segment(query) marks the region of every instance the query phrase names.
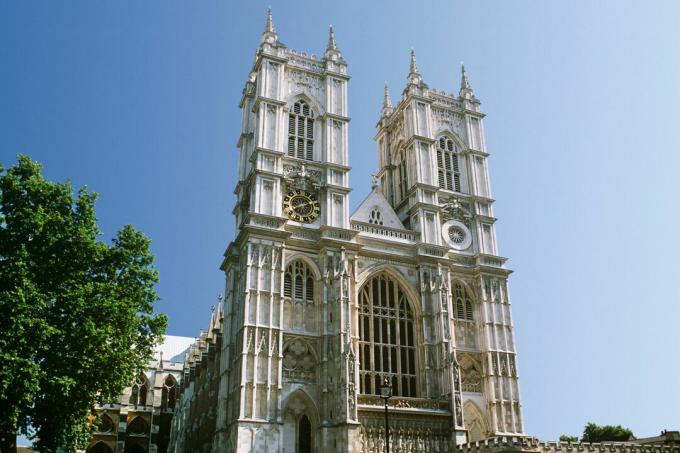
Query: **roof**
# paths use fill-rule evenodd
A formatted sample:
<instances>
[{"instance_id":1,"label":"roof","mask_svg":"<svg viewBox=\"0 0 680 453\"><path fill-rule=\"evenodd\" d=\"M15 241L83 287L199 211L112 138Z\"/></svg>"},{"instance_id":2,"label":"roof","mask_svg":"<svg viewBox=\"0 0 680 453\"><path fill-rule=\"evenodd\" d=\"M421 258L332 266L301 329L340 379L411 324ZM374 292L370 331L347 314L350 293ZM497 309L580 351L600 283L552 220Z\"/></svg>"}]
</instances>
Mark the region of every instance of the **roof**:
<instances>
[{"instance_id":1,"label":"roof","mask_svg":"<svg viewBox=\"0 0 680 453\"><path fill-rule=\"evenodd\" d=\"M158 346L154 354L155 360L160 360L160 354L162 351L163 359L164 361L173 362L175 363L184 361L184 355L188 349L195 340L195 338L191 337L176 336L170 335L165 335L162 344Z\"/></svg>"},{"instance_id":2,"label":"roof","mask_svg":"<svg viewBox=\"0 0 680 453\"><path fill-rule=\"evenodd\" d=\"M380 187L376 186L362 202L350 217L350 220L359 222L377 224L392 228L406 229L392 207L384 196ZM374 218L373 210L379 212L380 219ZM376 223L377 220L382 223Z\"/></svg>"}]
</instances>

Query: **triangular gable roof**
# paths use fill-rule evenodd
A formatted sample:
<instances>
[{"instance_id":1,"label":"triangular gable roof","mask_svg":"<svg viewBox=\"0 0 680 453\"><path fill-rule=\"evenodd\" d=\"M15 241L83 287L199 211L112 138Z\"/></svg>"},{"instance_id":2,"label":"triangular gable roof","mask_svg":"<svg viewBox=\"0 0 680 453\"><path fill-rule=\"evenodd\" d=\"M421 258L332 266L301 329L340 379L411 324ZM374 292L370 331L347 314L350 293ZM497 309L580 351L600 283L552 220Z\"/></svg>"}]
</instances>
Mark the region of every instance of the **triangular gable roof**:
<instances>
[{"instance_id":1,"label":"triangular gable roof","mask_svg":"<svg viewBox=\"0 0 680 453\"><path fill-rule=\"evenodd\" d=\"M406 229L391 206L384 196L380 187L375 187L363 201L351 216L350 220L367 223L375 223L375 220L372 216L372 211L377 210L380 214L381 219L384 226L392 228Z\"/></svg>"}]
</instances>

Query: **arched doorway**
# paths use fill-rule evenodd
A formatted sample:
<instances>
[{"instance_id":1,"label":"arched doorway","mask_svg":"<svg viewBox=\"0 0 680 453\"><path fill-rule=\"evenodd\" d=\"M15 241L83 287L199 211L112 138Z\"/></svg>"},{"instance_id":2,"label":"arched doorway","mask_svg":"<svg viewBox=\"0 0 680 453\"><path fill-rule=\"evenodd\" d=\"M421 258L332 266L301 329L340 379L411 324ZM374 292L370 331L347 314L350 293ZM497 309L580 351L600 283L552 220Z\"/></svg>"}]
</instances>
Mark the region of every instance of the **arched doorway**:
<instances>
[{"instance_id":1,"label":"arched doorway","mask_svg":"<svg viewBox=\"0 0 680 453\"><path fill-rule=\"evenodd\" d=\"M311 422L306 414L299 418L298 425L298 430L297 449L296 453L312 453L312 429Z\"/></svg>"},{"instance_id":2,"label":"arched doorway","mask_svg":"<svg viewBox=\"0 0 680 453\"><path fill-rule=\"evenodd\" d=\"M287 399L283 411L283 425L281 433L282 450L287 452L302 453L311 453L317 451L319 443L317 429L319 422L316 407L311 398L303 390L298 390Z\"/></svg>"}]
</instances>

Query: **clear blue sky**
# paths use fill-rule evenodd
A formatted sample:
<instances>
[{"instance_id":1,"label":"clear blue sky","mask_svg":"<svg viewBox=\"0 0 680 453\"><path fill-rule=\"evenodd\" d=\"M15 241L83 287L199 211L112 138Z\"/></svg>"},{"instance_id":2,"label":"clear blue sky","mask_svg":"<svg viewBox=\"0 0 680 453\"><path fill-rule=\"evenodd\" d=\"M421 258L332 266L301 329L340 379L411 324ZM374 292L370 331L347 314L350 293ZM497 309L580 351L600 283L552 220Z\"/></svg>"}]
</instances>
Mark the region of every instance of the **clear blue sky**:
<instances>
[{"instance_id":1,"label":"clear blue sky","mask_svg":"<svg viewBox=\"0 0 680 453\"><path fill-rule=\"evenodd\" d=\"M385 79L396 98L405 85L409 49L414 46L424 80L432 87L457 92L462 60L484 111L501 254L510 258L511 284L526 432L549 440L563 433L579 434L587 421L628 425L640 437L680 427L680 367L678 210L680 70L680 2L568 1L306 2L290 1L64 1L0 0L0 160L6 166L21 151L44 163L48 178L73 181L100 193L97 212L107 240L124 223L131 223L151 236L161 278L159 308L170 315L169 334L194 336L208 324L209 308L224 285L217 266L233 232L232 208L239 129L238 100L264 25L265 11L270 2L281 40L292 48L322 54L327 40L327 26L332 23L353 78L349 87L352 206L356 206L367 192L376 161L373 139Z\"/></svg>"}]
</instances>

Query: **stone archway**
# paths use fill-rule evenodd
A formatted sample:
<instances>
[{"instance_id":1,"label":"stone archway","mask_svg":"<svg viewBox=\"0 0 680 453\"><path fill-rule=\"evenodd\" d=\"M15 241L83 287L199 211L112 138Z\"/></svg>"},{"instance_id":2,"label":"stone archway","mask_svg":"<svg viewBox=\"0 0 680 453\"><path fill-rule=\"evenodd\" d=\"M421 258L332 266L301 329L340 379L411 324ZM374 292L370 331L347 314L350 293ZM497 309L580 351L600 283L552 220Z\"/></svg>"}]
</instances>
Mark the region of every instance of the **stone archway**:
<instances>
[{"instance_id":1,"label":"stone archway","mask_svg":"<svg viewBox=\"0 0 680 453\"><path fill-rule=\"evenodd\" d=\"M464 412L464 425L468 432L468 442L473 442L485 439L488 435L488 430L487 425L481 412L475 403L468 401L464 405L463 414Z\"/></svg>"},{"instance_id":2,"label":"stone archway","mask_svg":"<svg viewBox=\"0 0 680 453\"><path fill-rule=\"evenodd\" d=\"M289 397L286 402L283 411L283 427L281 439L282 443L283 451L298 453L311 453L318 450L319 443L318 434L319 421L316 406L309 396L303 390L298 390Z\"/></svg>"}]
</instances>

